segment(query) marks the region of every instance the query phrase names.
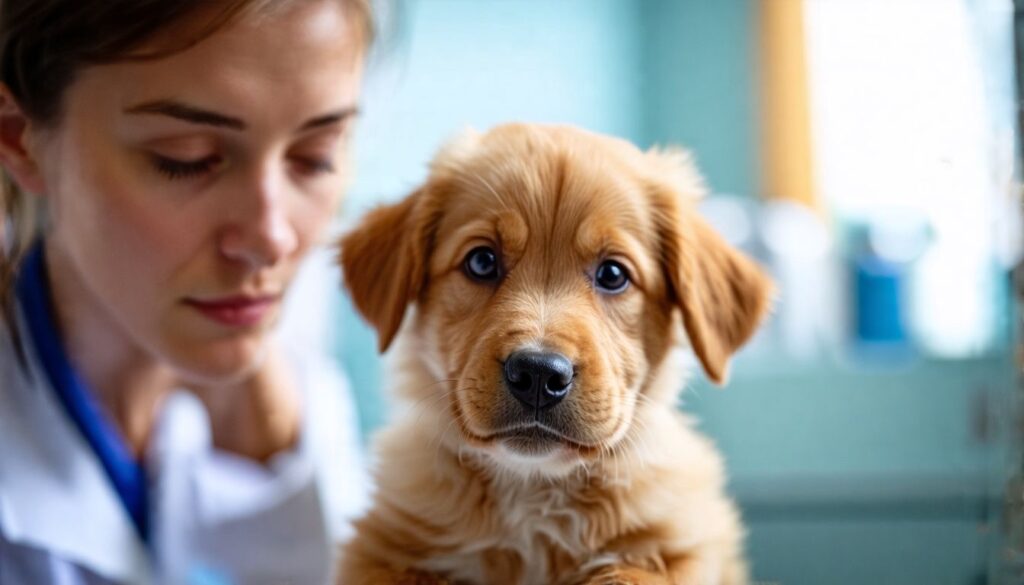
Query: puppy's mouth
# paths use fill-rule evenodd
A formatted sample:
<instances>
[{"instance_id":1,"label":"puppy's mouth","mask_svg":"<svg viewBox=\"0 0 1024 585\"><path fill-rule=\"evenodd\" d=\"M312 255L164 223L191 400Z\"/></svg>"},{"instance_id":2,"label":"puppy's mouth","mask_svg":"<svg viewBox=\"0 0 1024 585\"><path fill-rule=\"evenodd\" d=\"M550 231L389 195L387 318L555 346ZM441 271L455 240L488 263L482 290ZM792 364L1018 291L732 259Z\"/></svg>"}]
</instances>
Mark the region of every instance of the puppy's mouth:
<instances>
[{"instance_id":1,"label":"puppy's mouth","mask_svg":"<svg viewBox=\"0 0 1024 585\"><path fill-rule=\"evenodd\" d=\"M560 448L564 448L584 454L597 449L597 447L583 444L568 437L556 429L539 422L527 423L491 434L488 439L500 443L508 449L520 455L535 456L546 455Z\"/></svg>"}]
</instances>

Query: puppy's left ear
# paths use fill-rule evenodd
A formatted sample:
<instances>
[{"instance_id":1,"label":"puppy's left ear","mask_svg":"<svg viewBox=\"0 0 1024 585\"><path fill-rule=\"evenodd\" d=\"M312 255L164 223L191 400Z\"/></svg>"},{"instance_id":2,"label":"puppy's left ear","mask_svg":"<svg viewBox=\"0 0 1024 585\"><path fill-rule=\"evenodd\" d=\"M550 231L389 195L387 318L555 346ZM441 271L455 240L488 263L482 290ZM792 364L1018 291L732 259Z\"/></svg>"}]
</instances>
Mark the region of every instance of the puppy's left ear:
<instances>
[{"instance_id":1,"label":"puppy's left ear","mask_svg":"<svg viewBox=\"0 0 1024 585\"><path fill-rule=\"evenodd\" d=\"M340 241L340 259L345 283L359 312L377 330L380 353L386 351L400 328L408 305L418 299L427 282L427 272L434 232L442 214L443 200L448 188L438 186L446 183L428 179L427 183L397 203L380 207L368 213L358 226ZM466 129L447 142L431 162L431 176L448 174L473 152L480 141L480 135L471 129Z\"/></svg>"},{"instance_id":2,"label":"puppy's left ear","mask_svg":"<svg viewBox=\"0 0 1024 585\"><path fill-rule=\"evenodd\" d=\"M367 214L355 229L340 239L340 258L345 283L359 312L377 330L380 353L386 351L399 329L408 305L418 297L426 280L426 268L429 222L427 217L425 189L419 189L397 203L376 208Z\"/></svg>"},{"instance_id":3,"label":"puppy's left ear","mask_svg":"<svg viewBox=\"0 0 1024 585\"><path fill-rule=\"evenodd\" d=\"M646 153L655 168L654 207L662 248L662 258L672 300L681 308L684 325L695 353L708 376L715 383L722 384L727 380L729 360L734 352L749 339L769 309L774 291L773 283L758 265L723 240L692 208L696 200L703 195L703 183L688 155L681 152L655 152Z\"/></svg>"}]
</instances>

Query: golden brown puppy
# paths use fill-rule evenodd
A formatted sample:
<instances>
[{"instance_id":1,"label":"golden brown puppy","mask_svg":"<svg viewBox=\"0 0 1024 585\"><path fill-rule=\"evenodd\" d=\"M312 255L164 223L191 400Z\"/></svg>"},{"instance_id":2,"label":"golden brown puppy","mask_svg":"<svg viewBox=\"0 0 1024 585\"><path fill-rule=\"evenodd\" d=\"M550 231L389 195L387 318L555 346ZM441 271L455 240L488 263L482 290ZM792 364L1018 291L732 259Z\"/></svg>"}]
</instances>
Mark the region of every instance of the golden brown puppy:
<instances>
[{"instance_id":1,"label":"golden brown puppy","mask_svg":"<svg viewBox=\"0 0 1024 585\"><path fill-rule=\"evenodd\" d=\"M723 493L723 469L716 451L673 406L684 379L681 351L693 351L712 381L723 382L730 355L750 336L769 305L770 284L758 267L721 241L690 209L703 187L688 157L680 152L640 151L625 142L567 127L506 125L482 135L467 133L448 145L434 161L427 182L401 202L375 210L341 242L341 262L356 307L378 331L381 351L397 343L393 385L411 407L379 437L378 491L373 510L357 524L357 536L346 549L338 582L344 585L419 584L569 585L584 584L738 584L746 582L741 524L733 503Z\"/></svg>"}]
</instances>

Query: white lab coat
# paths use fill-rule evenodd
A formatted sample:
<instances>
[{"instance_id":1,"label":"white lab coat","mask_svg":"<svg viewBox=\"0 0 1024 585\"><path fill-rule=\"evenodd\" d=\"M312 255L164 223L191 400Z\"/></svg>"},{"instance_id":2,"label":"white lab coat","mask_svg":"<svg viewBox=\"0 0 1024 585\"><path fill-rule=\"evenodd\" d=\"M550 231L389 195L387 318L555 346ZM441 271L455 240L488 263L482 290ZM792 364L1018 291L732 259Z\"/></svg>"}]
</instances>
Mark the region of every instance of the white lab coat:
<instances>
[{"instance_id":1,"label":"white lab coat","mask_svg":"<svg viewBox=\"0 0 1024 585\"><path fill-rule=\"evenodd\" d=\"M304 430L296 452L279 454L265 466L212 448L206 413L195 398L184 392L173 395L162 409L146 460L152 533L149 546L142 542L95 454L57 400L29 343L24 343L29 359L27 370L19 366L7 330L0 324L0 585L159 584L188 585L266 584L315 585L328 582L338 542L349 534L348 521L365 508L367 479L360 463L356 421L344 379L328 362L297 353L292 360L304 394Z\"/></svg>"}]
</instances>

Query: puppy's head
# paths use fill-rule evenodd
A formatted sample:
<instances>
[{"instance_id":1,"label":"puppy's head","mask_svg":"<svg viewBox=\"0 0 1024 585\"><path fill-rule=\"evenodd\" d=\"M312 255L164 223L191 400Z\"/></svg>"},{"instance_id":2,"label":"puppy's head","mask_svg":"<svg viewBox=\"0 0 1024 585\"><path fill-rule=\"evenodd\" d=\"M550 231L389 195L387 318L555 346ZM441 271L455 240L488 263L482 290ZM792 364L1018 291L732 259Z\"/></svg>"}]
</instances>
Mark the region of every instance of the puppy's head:
<instances>
[{"instance_id":1,"label":"puppy's head","mask_svg":"<svg viewBox=\"0 0 1024 585\"><path fill-rule=\"evenodd\" d=\"M554 473L615 447L633 425L638 402L667 400L652 387L671 346L687 341L711 380L724 381L730 356L749 337L768 306L770 283L754 264L729 247L689 209L703 187L688 157L681 152L640 151L625 142L564 127L507 125L481 135L466 133L447 146L435 159L427 182L400 203L374 210L342 243L341 258L348 288L360 313L378 330L381 351L391 344L410 305L416 306L406 332L411 348L435 376L419 389L450 414L462 440L519 470L532 464Z\"/></svg>"}]
</instances>

